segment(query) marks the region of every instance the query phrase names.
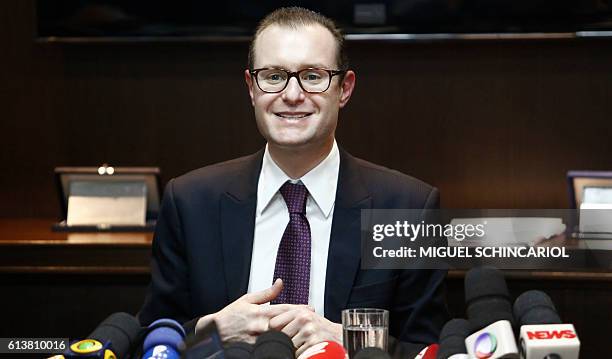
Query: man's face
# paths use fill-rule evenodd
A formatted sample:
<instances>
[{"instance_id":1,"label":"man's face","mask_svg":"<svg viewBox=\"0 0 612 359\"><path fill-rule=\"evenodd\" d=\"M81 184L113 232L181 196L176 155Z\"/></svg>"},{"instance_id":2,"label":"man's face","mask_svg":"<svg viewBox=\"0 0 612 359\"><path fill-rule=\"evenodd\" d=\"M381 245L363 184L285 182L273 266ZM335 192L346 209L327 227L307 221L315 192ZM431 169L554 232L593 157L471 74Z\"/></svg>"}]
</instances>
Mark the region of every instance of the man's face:
<instances>
[{"instance_id":1,"label":"man's face","mask_svg":"<svg viewBox=\"0 0 612 359\"><path fill-rule=\"evenodd\" d=\"M258 86L247 70L245 76L253 106L258 127L261 133L270 145L282 148L301 148L318 147L323 148L332 144L337 123L339 109L345 106L352 92L356 75L350 70L341 83L339 76L334 76L328 90L322 93L307 93L300 86L296 78L292 77L284 90L278 93L265 93ZM261 32L255 44L254 68L280 68L291 71L312 67L336 70L336 45L334 37L325 27L318 25L301 26L296 29L271 25Z\"/></svg>"}]
</instances>

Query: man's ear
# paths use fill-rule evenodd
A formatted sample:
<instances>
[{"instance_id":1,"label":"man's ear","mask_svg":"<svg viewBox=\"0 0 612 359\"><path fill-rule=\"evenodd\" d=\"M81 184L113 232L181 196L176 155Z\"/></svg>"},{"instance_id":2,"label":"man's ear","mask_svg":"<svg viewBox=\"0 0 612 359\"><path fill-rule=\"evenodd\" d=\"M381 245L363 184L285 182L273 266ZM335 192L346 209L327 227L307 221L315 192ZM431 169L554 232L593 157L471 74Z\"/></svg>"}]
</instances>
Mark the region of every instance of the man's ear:
<instances>
[{"instance_id":1,"label":"man's ear","mask_svg":"<svg viewBox=\"0 0 612 359\"><path fill-rule=\"evenodd\" d=\"M342 108L347 104L351 96L355 86L356 76L352 70L348 70L345 74L341 86L341 91L340 96L339 107Z\"/></svg>"},{"instance_id":2,"label":"man's ear","mask_svg":"<svg viewBox=\"0 0 612 359\"><path fill-rule=\"evenodd\" d=\"M250 72L247 68L244 73L245 79L246 84L248 89L250 98L251 98L251 103L253 107L254 105L254 85L253 80L251 76Z\"/></svg>"}]
</instances>

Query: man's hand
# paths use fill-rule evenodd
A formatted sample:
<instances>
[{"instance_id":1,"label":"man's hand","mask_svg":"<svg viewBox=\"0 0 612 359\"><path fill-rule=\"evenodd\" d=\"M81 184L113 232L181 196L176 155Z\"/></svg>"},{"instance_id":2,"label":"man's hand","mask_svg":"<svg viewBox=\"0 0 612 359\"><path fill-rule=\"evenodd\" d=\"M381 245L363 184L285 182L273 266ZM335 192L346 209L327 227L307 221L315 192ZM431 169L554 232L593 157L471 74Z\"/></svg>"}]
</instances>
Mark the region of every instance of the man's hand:
<instances>
[{"instance_id":1,"label":"man's hand","mask_svg":"<svg viewBox=\"0 0 612 359\"><path fill-rule=\"evenodd\" d=\"M280 293L283 287L282 280L277 279L271 287L260 292L250 293L244 295L218 312L213 314L207 315L199 319L196 325L196 331L204 327L213 320L215 321L221 338L224 342L241 341L250 343L254 343L258 335L268 330L270 314L267 314L266 307L260 305L269 302L276 298ZM274 313L277 313L288 310L289 306L280 305Z\"/></svg>"},{"instance_id":2,"label":"man's hand","mask_svg":"<svg viewBox=\"0 0 612 359\"><path fill-rule=\"evenodd\" d=\"M296 357L311 346L324 341L334 341L342 344L342 325L337 323L332 322L314 312L309 306L294 306L291 310L280 313L272 313L276 315L270 319L269 324L270 329L280 330L292 338L293 344L297 348ZM269 306L267 311L273 311L275 306Z\"/></svg>"}]
</instances>

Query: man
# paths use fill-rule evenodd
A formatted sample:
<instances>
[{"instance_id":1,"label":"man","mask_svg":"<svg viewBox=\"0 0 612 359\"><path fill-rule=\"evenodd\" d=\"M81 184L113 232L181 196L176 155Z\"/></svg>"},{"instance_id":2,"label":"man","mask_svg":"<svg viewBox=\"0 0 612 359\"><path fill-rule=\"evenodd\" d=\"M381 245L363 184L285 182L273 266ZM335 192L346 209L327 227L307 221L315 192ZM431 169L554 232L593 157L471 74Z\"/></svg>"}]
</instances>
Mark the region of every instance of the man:
<instances>
[{"instance_id":1,"label":"man","mask_svg":"<svg viewBox=\"0 0 612 359\"><path fill-rule=\"evenodd\" d=\"M416 343L415 350L435 341L446 316L443 294L444 271L360 270L360 210L371 208L434 208L438 206L438 193L436 189L409 176L354 158L337 146L335 136L339 110L347 105L355 85L355 72L347 70L342 37L332 21L316 13L300 8L284 8L271 13L260 23L251 45L248 70L244 73L259 130L267 141L266 148L253 155L199 169L170 181L165 191L153 245L151 290L139 315L143 325L163 316L187 322L186 327L198 329L214 319L224 340L254 341L258 334L270 329L281 330L291 337L299 355L308 347L325 340L342 342L341 309L353 307L374 307L390 309L390 334L402 341Z\"/></svg>"}]
</instances>

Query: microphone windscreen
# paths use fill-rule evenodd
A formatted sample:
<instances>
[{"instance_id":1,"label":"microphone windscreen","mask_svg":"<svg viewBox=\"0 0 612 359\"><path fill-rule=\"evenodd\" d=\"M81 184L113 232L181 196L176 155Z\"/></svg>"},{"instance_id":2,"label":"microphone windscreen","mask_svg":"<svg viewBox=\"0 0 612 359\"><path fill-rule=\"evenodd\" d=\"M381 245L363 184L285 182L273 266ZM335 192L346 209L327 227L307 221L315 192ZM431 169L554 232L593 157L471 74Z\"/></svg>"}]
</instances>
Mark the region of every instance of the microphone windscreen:
<instances>
[{"instance_id":1,"label":"microphone windscreen","mask_svg":"<svg viewBox=\"0 0 612 359\"><path fill-rule=\"evenodd\" d=\"M512 307L510 302L508 289L502 272L493 267L487 266L472 268L465 276L465 298L467 309L467 316L472 326L472 331L477 331L495 322L502 320L508 320L514 327L514 319L512 313Z\"/></svg>"},{"instance_id":2,"label":"microphone windscreen","mask_svg":"<svg viewBox=\"0 0 612 359\"><path fill-rule=\"evenodd\" d=\"M466 313L472 328L472 332L477 331L495 322L502 320L506 320L510 322L513 327L514 325L514 319L512 313L512 307L510 302L508 299L501 297L487 297L475 300L471 304L467 306Z\"/></svg>"},{"instance_id":3,"label":"microphone windscreen","mask_svg":"<svg viewBox=\"0 0 612 359\"><path fill-rule=\"evenodd\" d=\"M132 346L133 346L142 330L139 321L133 316L127 313L120 312L112 314L103 321L88 337L88 338L97 340L103 343L107 342L111 343L112 350L118 358L126 357Z\"/></svg>"},{"instance_id":4,"label":"microphone windscreen","mask_svg":"<svg viewBox=\"0 0 612 359\"><path fill-rule=\"evenodd\" d=\"M287 335L279 331L273 331L271 330L260 335L257 339L253 350L252 357L254 359L295 359L295 349L291 340Z\"/></svg>"},{"instance_id":5,"label":"microphone windscreen","mask_svg":"<svg viewBox=\"0 0 612 359\"><path fill-rule=\"evenodd\" d=\"M224 351L224 359L247 359L251 358L251 355L253 351L253 345L245 342L233 342L226 345Z\"/></svg>"},{"instance_id":6,"label":"microphone windscreen","mask_svg":"<svg viewBox=\"0 0 612 359\"><path fill-rule=\"evenodd\" d=\"M373 347L367 347L358 351L356 355L352 358L350 359L391 359L388 353L379 348Z\"/></svg>"},{"instance_id":7,"label":"microphone windscreen","mask_svg":"<svg viewBox=\"0 0 612 359\"><path fill-rule=\"evenodd\" d=\"M471 334L470 330L470 326L469 322L465 319L460 318L456 318L448 321L444 326L441 331L439 339L440 342L449 337L456 337L456 336L464 338Z\"/></svg>"},{"instance_id":8,"label":"microphone windscreen","mask_svg":"<svg viewBox=\"0 0 612 359\"><path fill-rule=\"evenodd\" d=\"M550 324L561 324L561 320L558 314L553 310L549 308L534 308L533 310L529 311L521 317L520 325L527 325Z\"/></svg>"},{"instance_id":9,"label":"microphone windscreen","mask_svg":"<svg viewBox=\"0 0 612 359\"><path fill-rule=\"evenodd\" d=\"M556 324L561 324L561 320L551 299L546 293L536 290L530 290L520 295L516 300L513 307L514 316L519 325Z\"/></svg>"},{"instance_id":10,"label":"microphone windscreen","mask_svg":"<svg viewBox=\"0 0 612 359\"><path fill-rule=\"evenodd\" d=\"M476 267L467 272L465 278L465 301L468 306L474 299L490 296L499 296L507 298L510 298L505 279L503 273L494 267L486 266Z\"/></svg>"},{"instance_id":11,"label":"microphone windscreen","mask_svg":"<svg viewBox=\"0 0 612 359\"><path fill-rule=\"evenodd\" d=\"M177 349L179 345L185 337L185 332L182 326L174 320L165 318L154 321L147 329L148 331L143 343L144 352L157 345L167 345Z\"/></svg>"},{"instance_id":12,"label":"microphone windscreen","mask_svg":"<svg viewBox=\"0 0 612 359\"><path fill-rule=\"evenodd\" d=\"M465 345L465 338L471 334L471 325L466 319L452 319L443 326L440 336L437 357L437 359L446 359L454 354L467 354L467 349Z\"/></svg>"}]
</instances>

